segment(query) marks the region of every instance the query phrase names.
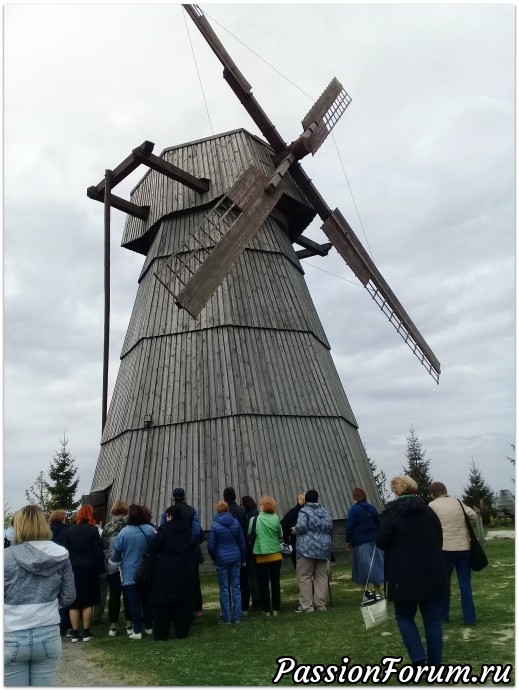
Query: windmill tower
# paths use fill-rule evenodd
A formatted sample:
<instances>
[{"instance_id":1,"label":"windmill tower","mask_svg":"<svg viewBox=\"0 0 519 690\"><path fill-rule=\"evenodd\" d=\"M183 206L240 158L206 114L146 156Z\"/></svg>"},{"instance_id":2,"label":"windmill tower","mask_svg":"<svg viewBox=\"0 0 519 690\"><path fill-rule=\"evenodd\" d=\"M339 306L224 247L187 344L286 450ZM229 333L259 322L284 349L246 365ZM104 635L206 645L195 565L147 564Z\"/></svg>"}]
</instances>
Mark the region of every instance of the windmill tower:
<instances>
[{"instance_id":1,"label":"windmill tower","mask_svg":"<svg viewBox=\"0 0 519 690\"><path fill-rule=\"evenodd\" d=\"M271 494L277 499L280 513L292 505L297 491L315 486L334 519L343 519L354 486L363 486L373 502L380 503L355 419L332 360L328 342L307 289L300 259L314 254L326 255L333 243L435 379L439 374L439 363L339 212L330 210L297 161L307 154L316 152L351 100L335 78L303 120L303 135L287 147L251 93L251 89L196 6L184 6L224 65L224 75L266 138L266 142L242 129L167 149L158 157L152 154L153 144L146 142L87 194L129 214L121 245L145 255L137 296L121 355L121 363L102 438L92 489L109 502L119 498L149 506L155 516L169 503L173 485L183 486L207 526L225 486L233 485L239 495ZM114 196L111 188L141 163L151 168L132 191L130 203ZM320 245L301 235L317 213L330 242Z\"/></svg>"}]
</instances>

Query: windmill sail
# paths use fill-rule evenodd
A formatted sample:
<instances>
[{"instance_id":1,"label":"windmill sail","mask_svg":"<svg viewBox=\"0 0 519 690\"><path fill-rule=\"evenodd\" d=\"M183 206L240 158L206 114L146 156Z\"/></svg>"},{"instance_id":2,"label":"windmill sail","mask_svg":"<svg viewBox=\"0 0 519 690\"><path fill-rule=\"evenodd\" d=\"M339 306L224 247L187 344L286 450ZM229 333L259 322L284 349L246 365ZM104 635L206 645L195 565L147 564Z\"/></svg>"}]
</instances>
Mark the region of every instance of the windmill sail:
<instances>
[{"instance_id":1,"label":"windmill sail","mask_svg":"<svg viewBox=\"0 0 519 690\"><path fill-rule=\"evenodd\" d=\"M211 224L211 216L218 216L219 222L214 224L214 234L221 234L214 248L195 272L175 253L173 262L167 262L164 268L156 274L159 279L175 297L178 305L190 313L194 318L198 316L210 297L221 283L238 257L259 229L278 201L282 193L282 188L278 187L268 194L264 191L270 179L251 166L240 178L223 199L203 221L207 224ZM173 280L180 280L180 274L186 271L194 273L177 295L172 287ZM169 272L172 277L168 280L160 277ZM177 271L172 265L176 262L180 264Z\"/></svg>"},{"instance_id":2,"label":"windmill sail","mask_svg":"<svg viewBox=\"0 0 519 690\"><path fill-rule=\"evenodd\" d=\"M313 155L323 143L351 102L351 99L340 82L334 77L328 86L302 121L303 130L308 130L314 122L317 126L312 133L311 140L311 151Z\"/></svg>"},{"instance_id":3,"label":"windmill sail","mask_svg":"<svg viewBox=\"0 0 519 690\"><path fill-rule=\"evenodd\" d=\"M349 265L396 329L434 379L439 383L440 363L368 255L344 218L338 211L332 211L296 159L291 166L291 174L314 207L324 223L322 227L343 258ZM184 7L224 67L224 76L279 158L289 149L283 142L275 127L252 94L251 86L234 63L197 5L184 4ZM315 152L351 101L339 82L335 78L302 121L306 133L291 145L300 158L307 152Z\"/></svg>"},{"instance_id":4,"label":"windmill sail","mask_svg":"<svg viewBox=\"0 0 519 690\"><path fill-rule=\"evenodd\" d=\"M327 219L322 227L323 231L332 242L339 253L362 283L408 345L434 379L438 382L441 370L439 362L419 331L380 273L351 228L337 208Z\"/></svg>"}]
</instances>

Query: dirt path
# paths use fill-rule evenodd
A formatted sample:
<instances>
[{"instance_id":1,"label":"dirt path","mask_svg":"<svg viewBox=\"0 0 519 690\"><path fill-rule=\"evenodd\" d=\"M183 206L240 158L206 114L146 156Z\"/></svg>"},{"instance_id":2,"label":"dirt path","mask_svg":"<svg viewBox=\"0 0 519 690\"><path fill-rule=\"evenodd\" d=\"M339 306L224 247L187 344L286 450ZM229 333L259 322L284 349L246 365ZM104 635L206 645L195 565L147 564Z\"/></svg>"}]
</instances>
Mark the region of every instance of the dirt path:
<instances>
[{"instance_id":1,"label":"dirt path","mask_svg":"<svg viewBox=\"0 0 519 690\"><path fill-rule=\"evenodd\" d=\"M63 638L63 654L54 685L58 687L125 687L129 685L141 685L141 682L129 676L125 678L102 665L96 663L96 648L88 647L89 643L80 642L73 644L69 639Z\"/></svg>"}]
</instances>

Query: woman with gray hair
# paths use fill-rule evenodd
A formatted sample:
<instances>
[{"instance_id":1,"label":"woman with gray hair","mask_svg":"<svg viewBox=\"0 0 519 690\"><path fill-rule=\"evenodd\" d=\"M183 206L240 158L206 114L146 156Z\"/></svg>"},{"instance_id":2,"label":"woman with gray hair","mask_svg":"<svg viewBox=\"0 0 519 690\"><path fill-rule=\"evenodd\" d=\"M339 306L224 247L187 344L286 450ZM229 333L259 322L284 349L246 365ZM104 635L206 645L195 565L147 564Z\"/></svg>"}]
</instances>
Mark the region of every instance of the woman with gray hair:
<instances>
[{"instance_id":1,"label":"woman with gray hair","mask_svg":"<svg viewBox=\"0 0 519 690\"><path fill-rule=\"evenodd\" d=\"M442 663L443 643L442 621L440 615L441 599L448 594L448 580L442 553L442 526L437 516L417 494L418 487L415 481L407 475L398 475L391 480L391 488L397 499L388 504L381 516L381 524L375 544L385 552L384 562L386 597L393 601L397 624L412 664L437 666ZM415 620L418 607L424 624L427 652L424 648Z\"/></svg>"}]
</instances>

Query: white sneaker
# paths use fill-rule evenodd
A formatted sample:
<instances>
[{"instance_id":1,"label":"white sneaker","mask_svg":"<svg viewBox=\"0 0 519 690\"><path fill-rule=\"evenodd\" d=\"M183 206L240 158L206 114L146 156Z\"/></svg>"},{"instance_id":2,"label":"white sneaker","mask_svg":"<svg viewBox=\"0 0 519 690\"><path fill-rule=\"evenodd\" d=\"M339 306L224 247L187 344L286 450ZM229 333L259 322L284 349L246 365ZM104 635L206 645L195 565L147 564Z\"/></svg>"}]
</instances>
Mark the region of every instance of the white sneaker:
<instances>
[{"instance_id":1,"label":"white sneaker","mask_svg":"<svg viewBox=\"0 0 519 690\"><path fill-rule=\"evenodd\" d=\"M278 616L278 612L279 613L277 610L273 610L272 613L273 616Z\"/></svg>"},{"instance_id":2,"label":"white sneaker","mask_svg":"<svg viewBox=\"0 0 519 690\"><path fill-rule=\"evenodd\" d=\"M134 633L134 631L133 627L129 628L127 626L126 631L127 635L130 635Z\"/></svg>"},{"instance_id":3,"label":"white sneaker","mask_svg":"<svg viewBox=\"0 0 519 690\"><path fill-rule=\"evenodd\" d=\"M117 634L117 630L110 627L108 635L111 637L115 637Z\"/></svg>"},{"instance_id":4,"label":"white sneaker","mask_svg":"<svg viewBox=\"0 0 519 690\"><path fill-rule=\"evenodd\" d=\"M150 635L154 634L153 633L153 629L151 628L149 629L145 629L145 634Z\"/></svg>"},{"instance_id":5,"label":"white sneaker","mask_svg":"<svg viewBox=\"0 0 519 690\"><path fill-rule=\"evenodd\" d=\"M129 639L136 640L141 640L142 638L142 633L138 633L132 632L133 633L129 634Z\"/></svg>"}]
</instances>

